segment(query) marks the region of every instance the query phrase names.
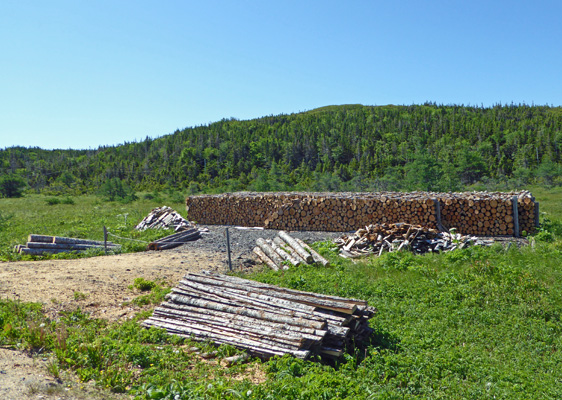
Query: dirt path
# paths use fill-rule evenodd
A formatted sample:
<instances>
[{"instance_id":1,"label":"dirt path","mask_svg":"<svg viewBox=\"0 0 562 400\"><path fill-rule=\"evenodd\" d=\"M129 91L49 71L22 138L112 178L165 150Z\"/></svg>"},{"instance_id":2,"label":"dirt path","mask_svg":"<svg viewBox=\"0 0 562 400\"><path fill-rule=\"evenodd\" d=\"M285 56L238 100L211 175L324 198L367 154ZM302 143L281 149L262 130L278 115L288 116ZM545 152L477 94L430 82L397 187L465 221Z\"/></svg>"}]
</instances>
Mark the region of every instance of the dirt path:
<instances>
[{"instance_id":1,"label":"dirt path","mask_svg":"<svg viewBox=\"0 0 562 400\"><path fill-rule=\"evenodd\" d=\"M136 278L142 277L148 280L164 280L173 287L187 271L214 270L224 270L223 255L217 256L206 250L193 248L188 251L136 253L71 260L54 260L26 262L0 263L0 298L18 299L27 302L41 302L50 318L57 319L59 310L72 310L79 307L93 317L106 319L114 321L132 317L139 310L126 304L138 294L128 288ZM50 359L40 356L31 357L22 352L0 348L0 399L89 399L128 398L128 396L120 396L101 393L91 386L83 387L69 378L63 381L54 379L46 372Z\"/></svg>"},{"instance_id":2,"label":"dirt path","mask_svg":"<svg viewBox=\"0 0 562 400\"><path fill-rule=\"evenodd\" d=\"M184 245L177 249L158 252L153 251L70 260L53 260L25 262L0 263L0 299L18 299L25 302L38 302L43 304L44 311L52 319L57 320L60 310L74 310L78 308L96 318L102 318L112 321L117 321L132 317L140 310L130 305L130 301L139 294L129 289L136 277L151 280L163 280L173 287L185 273L206 270L226 272L227 253L225 227L217 226L199 226L208 230L201 239ZM87 386L83 389L68 377L63 382L55 380L47 374L48 359L41 357L31 358L21 352L0 348L0 399L107 399L114 398L123 399L129 397L101 393ZM237 229L230 226L230 243L233 267L238 270L250 268L254 265L252 251L258 237L273 238L278 231L268 230ZM295 236L307 241L312 242L335 237L338 233L314 232L294 232Z\"/></svg>"}]
</instances>

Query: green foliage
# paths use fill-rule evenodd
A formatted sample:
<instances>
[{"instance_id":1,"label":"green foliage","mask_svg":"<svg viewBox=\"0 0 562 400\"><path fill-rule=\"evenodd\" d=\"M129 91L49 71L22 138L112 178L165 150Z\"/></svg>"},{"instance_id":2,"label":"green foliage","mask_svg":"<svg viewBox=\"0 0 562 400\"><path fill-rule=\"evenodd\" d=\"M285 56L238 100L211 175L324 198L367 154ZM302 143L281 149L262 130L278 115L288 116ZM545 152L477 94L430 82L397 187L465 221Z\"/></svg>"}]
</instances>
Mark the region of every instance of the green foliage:
<instances>
[{"instance_id":1,"label":"green foliage","mask_svg":"<svg viewBox=\"0 0 562 400\"><path fill-rule=\"evenodd\" d=\"M2 232L8 225L9 220L12 218L12 215L4 213L0 210L0 232Z\"/></svg>"},{"instance_id":2,"label":"green foliage","mask_svg":"<svg viewBox=\"0 0 562 400\"><path fill-rule=\"evenodd\" d=\"M20 197L23 195L23 191L26 186L25 180L18 175L10 174L11 175L0 176L0 197L12 198L16 197Z\"/></svg>"},{"instance_id":3,"label":"green foliage","mask_svg":"<svg viewBox=\"0 0 562 400\"><path fill-rule=\"evenodd\" d=\"M149 291L151 290L157 285L156 282L152 281L145 280L144 278L136 278L131 288L135 288L141 291Z\"/></svg>"},{"instance_id":4,"label":"green foliage","mask_svg":"<svg viewBox=\"0 0 562 400\"><path fill-rule=\"evenodd\" d=\"M183 129L161 138L92 150L46 150L17 147L0 150L0 176L24 170L31 189L52 193L76 194L104 186L105 198L128 199L119 184L137 190L161 191L168 188L193 194L243 190L411 190L416 189L457 190L472 184L487 188L517 188L530 183L551 186L562 185L560 170L562 163L562 115L557 108L522 104L479 107L427 103L422 105L377 107L356 105L331 106L297 114L272 116L246 121L227 119L204 126Z\"/></svg>"},{"instance_id":5,"label":"green foliage","mask_svg":"<svg viewBox=\"0 0 562 400\"><path fill-rule=\"evenodd\" d=\"M81 238L96 240L103 240L103 227L106 226L110 234L108 239L123 246L121 252L144 251L149 242L173 233L171 230L147 230L140 232L133 228L156 206L162 206L161 202L146 200L139 200L126 204L119 202L108 202L102 203L97 196L85 196L67 197L74 202L74 206L68 206L65 197L55 197L61 199L61 204L48 205L47 200L54 198L31 194L21 198L0 199L0 260L9 261L28 259L53 258L52 259L85 257L104 254L103 250L93 249L83 253L64 253L42 256L23 256L11 251L15 245L26 243L29 233ZM175 206L180 212L183 204Z\"/></svg>"},{"instance_id":6,"label":"green foliage","mask_svg":"<svg viewBox=\"0 0 562 400\"><path fill-rule=\"evenodd\" d=\"M75 203L74 199L71 199L73 198L67 196L67 197L60 199L62 198L56 197L51 197L46 199L46 204L51 205L65 204L70 205L74 205Z\"/></svg>"},{"instance_id":7,"label":"green foliage","mask_svg":"<svg viewBox=\"0 0 562 400\"><path fill-rule=\"evenodd\" d=\"M110 201L114 201L118 200L124 203L129 203L138 199L138 198L133 190L119 178L112 178L104 182L99 191L99 194L107 200Z\"/></svg>"}]
</instances>

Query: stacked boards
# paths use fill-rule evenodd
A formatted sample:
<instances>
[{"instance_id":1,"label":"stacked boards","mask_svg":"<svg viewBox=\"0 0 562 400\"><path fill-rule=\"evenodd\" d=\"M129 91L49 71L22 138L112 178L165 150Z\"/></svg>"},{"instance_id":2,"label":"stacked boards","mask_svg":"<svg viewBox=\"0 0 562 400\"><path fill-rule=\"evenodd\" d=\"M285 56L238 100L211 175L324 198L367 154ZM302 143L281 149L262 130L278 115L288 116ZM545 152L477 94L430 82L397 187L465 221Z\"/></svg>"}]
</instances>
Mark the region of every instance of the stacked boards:
<instances>
[{"instance_id":1,"label":"stacked boards","mask_svg":"<svg viewBox=\"0 0 562 400\"><path fill-rule=\"evenodd\" d=\"M366 341L373 330L367 325L375 310L366 301L294 290L235 277L209 273L200 274L190 273L167 296L167 301L155 309L153 315L141 324L145 327L157 327L166 329L169 333L199 341L211 340L216 344L228 344L247 351L251 354L266 359L276 355L290 354L298 358L306 359L314 354L330 357L340 357L349 346Z\"/></svg>"},{"instance_id":2,"label":"stacked boards","mask_svg":"<svg viewBox=\"0 0 562 400\"><path fill-rule=\"evenodd\" d=\"M503 235L519 235L524 232L532 233L538 225L538 204L529 191L516 192L474 192L452 193L416 192L407 193L393 192L352 193L265 193L243 192L214 195L202 195L187 197L186 202L189 218L203 224L258 226L272 229L326 231L338 232L353 231L375 223L406 223L440 230L456 228L457 232L463 234L496 236Z\"/></svg>"}]
</instances>

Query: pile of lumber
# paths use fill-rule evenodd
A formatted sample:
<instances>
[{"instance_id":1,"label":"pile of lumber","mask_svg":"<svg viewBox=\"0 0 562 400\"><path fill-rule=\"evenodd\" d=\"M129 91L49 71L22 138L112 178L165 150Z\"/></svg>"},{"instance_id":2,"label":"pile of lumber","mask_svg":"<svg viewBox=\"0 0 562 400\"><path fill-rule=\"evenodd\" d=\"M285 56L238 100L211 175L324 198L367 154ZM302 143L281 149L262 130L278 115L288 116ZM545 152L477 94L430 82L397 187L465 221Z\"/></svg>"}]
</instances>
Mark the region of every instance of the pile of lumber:
<instances>
[{"instance_id":1,"label":"pile of lumber","mask_svg":"<svg viewBox=\"0 0 562 400\"><path fill-rule=\"evenodd\" d=\"M307 265L317 263L327 266L330 262L313 250L310 246L300 239L291 237L286 231L279 231L278 236L271 240L265 240L260 238L255 241L257 245L253 250L259 259L271 268L275 270L283 269L287 269L291 266Z\"/></svg>"},{"instance_id":2,"label":"pile of lumber","mask_svg":"<svg viewBox=\"0 0 562 400\"><path fill-rule=\"evenodd\" d=\"M373 223L391 223L404 222L443 230L454 227L461 233L475 235L519 235L524 231L531 234L538 225L538 204L529 191L500 193L482 192L447 193L420 192L404 193L393 192L359 193L262 193L244 192L214 195L199 195L186 198L186 202L189 218L204 224L217 224L251 226L259 226L272 229L326 231L341 232L352 231Z\"/></svg>"},{"instance_id":3,"label":"pile of lumber","mask_svg":"<svg viewBox=\"0 0 562 400\"><path fill-rule=\"evenodd\" d=\"M441 232L431 228L403 223L394 224L373 224L358 230L353 235L345 235L334 241L339 247L341 256L347 258L354 258L371 255L380 255L385 252L410 251L417 254L421 254L429 252L445 252L463 248L473 245L492 245L494 240L483 240L473 236L463 235L452 230L448 232Z\"/></svg>"},{"instance_id":4,"label":"pile of lumber","mask_svg":"<svg viewBox=\"0 0 562 400\"><path fill-rule=\"evenodd\" d=\"M375 311L366 301L293 290L230 276L208 273L201 274L188 273L166 298L165 302L155 309L153 315L141 324L145 327L157 327L166 329L168 333L200 341L212 341L217 345L228 344L247 351L253 355L265 359L278 355L291 354L295 357L305 359L314 354L332 357L340 357L348 346L366 341L371 333L368 323Z\"/></svg>"},{"instance_id":5,"label":"pile of lumber","mask_svg":"<svg viewBox=\"0 0 562 400\"><path fill-rule=\"evenodd\" d=\"M196 240L201 237L200 230L196 228L192 228L165 237L154 241L148 244L147 250L165 250L175 248L187 243L188 242Z\"/></svg>"},{"instance_id":6,"label":"pile of lumber","mask_svg":"<svg viewBox=\"0 0 562 400\"><path fill-rule=\"evenodd\" d=\"M30 234L26 245L17 245L14 249L15 252L22 254L33 255L52 254L68 252L81 252L92 248L114 250L119 250L121 246L110 242L96 241L87 239L69 238L65 237Z\"/></svg>"},{"instance_id":7,"label":"pile of lumber","mask_svg":"<svg viewBox=\"0 0 562 400\"><path fill-rule=\"evenodd\" d=\"M136 230L143 231L147 229L164 229L171 228L178 232L192 228L192 224L184 218L177 212L168 206L163 206L152 210L135 228Z\"/></svg>"}]
</instances>

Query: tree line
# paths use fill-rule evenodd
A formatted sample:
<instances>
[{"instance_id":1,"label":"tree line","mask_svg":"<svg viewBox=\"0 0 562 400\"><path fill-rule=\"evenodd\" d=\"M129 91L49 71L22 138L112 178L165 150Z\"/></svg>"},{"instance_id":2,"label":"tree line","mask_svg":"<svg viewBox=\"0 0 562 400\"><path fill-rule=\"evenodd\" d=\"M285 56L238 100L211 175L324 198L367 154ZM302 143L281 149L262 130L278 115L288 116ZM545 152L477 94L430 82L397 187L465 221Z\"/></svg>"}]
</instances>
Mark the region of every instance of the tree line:
<instances>
[{"instance_id":1,"label":"tree line","mask_svg":"<svg viewBox=\"0 0 562 400\"><path fill-rule=\"evenodd\" d=\"M0 150L0 176L22 179L30 190L90 192L109 181L118 182L137 190L160 190L172 188L190 193L247 190L424 190L455 191L474 184L489 185L500 183L510 186L520 186L532 183L548 185L561 184L562 151L562 108L521 104L486 107L426 103L422 105L398 106L371 106L355 105L329 106L297 114L269 116L250 120L225 119L207 125L186 128L158 138L89 150L46 150L38 148L12 147Z\"/></svg>"}]
</instances>

